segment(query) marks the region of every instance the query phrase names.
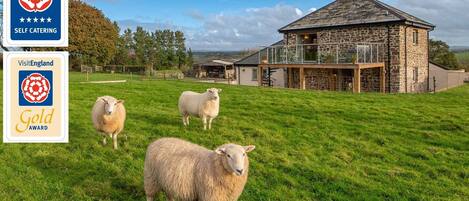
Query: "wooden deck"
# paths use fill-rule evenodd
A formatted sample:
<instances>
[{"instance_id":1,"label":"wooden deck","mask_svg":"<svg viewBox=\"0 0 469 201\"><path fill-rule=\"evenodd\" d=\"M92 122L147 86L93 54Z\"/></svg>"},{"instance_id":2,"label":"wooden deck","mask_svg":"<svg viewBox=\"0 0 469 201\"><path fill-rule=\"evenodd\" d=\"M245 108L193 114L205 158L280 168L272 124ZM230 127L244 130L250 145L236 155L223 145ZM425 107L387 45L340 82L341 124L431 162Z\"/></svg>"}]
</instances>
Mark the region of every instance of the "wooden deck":
<instances>
[{"instance_id":1,"label":"wooden deck","mask_svg":"<svg viewBox=\"0 0 469 201\"><path fill-rule=\"evenodd\" d=\"M364 64L358 63L360 64L260 64L258 67L258 82L259 86L262 86L262 73L264 69L271 68L285 68L289 70L292 69L299 69L300 73L300 89L306 90L305 76L304 71L306 69L348 69L354 71L353 88L354 93L361 93L361 70L365 69L376 68L380 68L380 92L385 93L385 63L362 63ZM289 76L289 82L291 80Z\"/></svg>"}]
</instances>

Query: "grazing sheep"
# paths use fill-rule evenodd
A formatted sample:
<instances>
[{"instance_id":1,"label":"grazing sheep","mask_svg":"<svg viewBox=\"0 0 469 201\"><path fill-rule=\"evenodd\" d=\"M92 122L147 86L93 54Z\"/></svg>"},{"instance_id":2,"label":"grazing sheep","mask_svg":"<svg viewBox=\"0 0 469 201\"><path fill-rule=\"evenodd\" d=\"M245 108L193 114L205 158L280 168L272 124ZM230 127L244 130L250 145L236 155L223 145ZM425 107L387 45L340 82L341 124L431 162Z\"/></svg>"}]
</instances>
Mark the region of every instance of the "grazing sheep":
<instances>
[{"instance_id":1,"label":"grazing sheep","mask_svg":"<svg viewBox=\"0 0 469 201\"><path fill-rule=\"evenodd\" d=\"M124 124L126 117L126 111L124 105L123 106L124 101L115 99L114 97L108 96L104 96L98 98L92 110L92 119L95 129L103 135L103 144L106 145L107 143L106 139L106 135L113 139L113 145L114 149L117 149L117 137L120 132L124 129Z\"/></svg>"},{"instance_id":2,"label":"grazing sheep","mask_svg":"<svg viewBox=\"0 0 469 201\"><path fill-rule=\"evenodd\" d=\"M204 126L205 131L207 128L207 122L208 124L208 129L212 129L211 128L212 120L218 116L219 110L219 100L220 102L219 94L223 89L210 88L206 92L202 94L194 92L188 91L182 93L179 99L179 112L181 113L184 126L188 126L189 124L190 115L196 116L202 119Z\"/></svg>"},{"instance_id":3,"label":"grazing sheep","mask_svg":"<svg viewBox=\"0 0 469 201\"><path fill-rule=\"evenodd\" d=\"M226 144L219 147L214 151L209 150L205 148L179 139L171 138L164 138L154 142L148 147L146 155L144 171L144 183L147 201L152 201L157 193L164 192L169 201L177 200L186 201L236 201L242 193L247 180L248 175L249 161L246 153L255 149L255 146L243 146L232 144Z\"/></svg>"}]
</instances>

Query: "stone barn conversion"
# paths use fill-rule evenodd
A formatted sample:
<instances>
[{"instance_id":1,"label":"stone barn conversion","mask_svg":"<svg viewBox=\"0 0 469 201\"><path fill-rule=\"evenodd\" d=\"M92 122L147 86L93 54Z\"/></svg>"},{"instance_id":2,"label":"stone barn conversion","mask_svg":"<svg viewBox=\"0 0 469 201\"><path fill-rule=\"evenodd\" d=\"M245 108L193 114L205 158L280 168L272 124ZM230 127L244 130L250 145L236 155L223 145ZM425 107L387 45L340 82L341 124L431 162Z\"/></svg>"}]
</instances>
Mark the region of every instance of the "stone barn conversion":
<instances>
[{"instance_id":1,"label":"stone barn conversion","mask_svg":"<svg viewBox=\"0 0 469 201\"><path fill-rule=\"evenodd\" d=\"M284 87L304 89L321 90L364 92L411 93L427 92L429 88L429 32L434 29L434 25L416 17L376 0L336 0L328 5L297 20L278 30L284 36L283 43L270 46L259 52L258 78L257 83L261 86L271 82L269 77L271 70L276 72L280 69L284 71ZM237 66L241 65L244 61L240 61ZM248 78L253 76L247 73Z\"/></svg>"}]
</instances>

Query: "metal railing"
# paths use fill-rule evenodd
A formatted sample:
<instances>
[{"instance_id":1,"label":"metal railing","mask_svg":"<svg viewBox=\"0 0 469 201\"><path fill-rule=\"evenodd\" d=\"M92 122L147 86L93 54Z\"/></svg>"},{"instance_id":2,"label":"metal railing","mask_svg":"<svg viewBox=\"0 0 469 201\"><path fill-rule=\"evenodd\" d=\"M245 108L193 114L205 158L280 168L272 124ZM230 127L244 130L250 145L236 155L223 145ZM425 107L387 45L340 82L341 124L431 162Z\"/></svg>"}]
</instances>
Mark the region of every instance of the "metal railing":
<instances>
[{"instance_id":1,"label":"metal railing","mask_svg":"<svg viewBox=\"0 0 469 201\"><path fill-rule=\"evenodd\" d=\"M275 64L349 64L372 63L377 63L384 62L385 47L383 43L332 43L328 44L312 44L288 45L270 46L263 50L261 57L262 63Z\"/></svg>"}]
</instances>

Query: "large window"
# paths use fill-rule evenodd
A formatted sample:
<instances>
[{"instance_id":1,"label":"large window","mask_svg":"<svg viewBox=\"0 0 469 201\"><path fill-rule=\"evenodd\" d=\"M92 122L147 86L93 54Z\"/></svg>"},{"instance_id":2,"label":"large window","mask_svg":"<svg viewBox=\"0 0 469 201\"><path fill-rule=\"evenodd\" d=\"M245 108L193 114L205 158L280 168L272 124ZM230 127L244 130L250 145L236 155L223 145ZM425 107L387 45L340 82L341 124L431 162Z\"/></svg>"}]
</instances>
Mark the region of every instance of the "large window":
<instances>
[{"instance_id":1,"label":"large window","mask_svg":"<svg viewBox=\"0 0 469 201\"><path fill-rule=\"evenodd\" d=\"M257 81L258 79L258 74L257 76L258 69L257 68L253 68L252 71L252 81Z\"/></svg>"},{"instance_id":2,"label":"large window","mask_svg":"<svg viewBox=\"0 0 469 201\"><path fill-rule=\"evenodd\" d=\"M418 30L414 30L413 33L413 43L414 45L418 45L419 41L419 34Z\"/></svg>"}]
</instances>

